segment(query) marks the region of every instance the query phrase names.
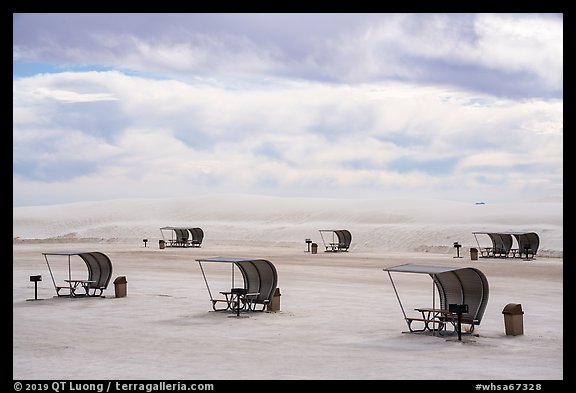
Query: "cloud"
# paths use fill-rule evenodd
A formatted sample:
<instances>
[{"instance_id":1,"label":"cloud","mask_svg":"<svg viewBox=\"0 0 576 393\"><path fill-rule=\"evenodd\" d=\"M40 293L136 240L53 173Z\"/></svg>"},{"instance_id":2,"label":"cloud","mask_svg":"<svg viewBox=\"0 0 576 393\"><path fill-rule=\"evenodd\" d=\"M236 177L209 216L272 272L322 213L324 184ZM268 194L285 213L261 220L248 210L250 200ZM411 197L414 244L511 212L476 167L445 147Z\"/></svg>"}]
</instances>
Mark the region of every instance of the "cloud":
<instances>
[{"instance_id":1,"label":"cloud","mask_svg":"<svg viewBox=\"0 0 576 393\"><path fill-rule=\"evenodd\" d=\"M361 197L416 195L474 200L562 197L563 181L563 16L559 14L53 14L13 14L13 205L37 204L125 197L166 197L229 193L250 193L276 195Z\"/></svg>"},{"instance_id":2,"label":"cloud","mask_svg":"<svg viewBox=\"0 0 576 393\"><path fill-rule=\"evenodd\" d=\"M94 102L99 101L113 101L118 99L106 93L80 93L72 91L60 90L49 89L45 88L40 88L32 92L32 94L37 96L40 98L52 99L68 103Z\"/></svg>"},{"instance_id":3,"label":"cloud","mask_svg":"<svg viewBox=\"0 0 576 393\"><path fill-rule=\"evenodd\" d=\"M285 78L334 83L370 83L396 80L457 87L507 97L561 97L563 81L563 15L502 14L79 14L16 14L14 21L13 58L19 62L34 61L57 63L63 66L92 64L166 75L170 78L186 79L196 77L208 78L259 77Z\"/></svg>"},{"instance_id":4,"label":"cloud","mask_svg":"<svg viewBox=\"0 0 576 393\"><path fill-rule=\"evenodd\" d=\"M476 30L481 38L477 43L477 50L474 59L490 69L514 72L526 72L537 78L539 82L551 89L561 90L563 82L563 22L561 18L545 17L538 15L530 15L490 14L488 15L479 15L475 24Z\"/></svg>"},{"instance_id":5,"label":"cloud","mask_svg":"<svg viewBox=\"0 0 576 393\"><path fill-rule=\"evenodd\" d=\"M479 191L495 198L512 198L530 188L531 196L557 194L562 188L562 100L513 100L459 90L397 82L344 85L277 79L264 84L245 79L241 89L230 89L228 84L215 79L188 81L150 79L114 71L101 72L64 72L14 79L14 205L66 201L74 198L93 199L127 197L168 197L237 192L279 195L362 196L388 195L398 193L461 196L477 200Z\"/></svg>"}]
</instances>

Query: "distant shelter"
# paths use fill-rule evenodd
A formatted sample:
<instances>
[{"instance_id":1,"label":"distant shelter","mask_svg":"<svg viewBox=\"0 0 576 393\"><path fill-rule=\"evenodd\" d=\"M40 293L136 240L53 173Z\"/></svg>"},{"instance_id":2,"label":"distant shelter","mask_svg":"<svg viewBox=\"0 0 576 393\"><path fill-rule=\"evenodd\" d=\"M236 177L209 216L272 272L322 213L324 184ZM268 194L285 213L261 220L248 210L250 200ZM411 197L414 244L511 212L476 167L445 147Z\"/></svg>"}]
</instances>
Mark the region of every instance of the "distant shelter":
<instances>
[{"instance_id":1,"label":"distant shelter","mask_svg":"<svg viewBox=\"0 0 576 393\"><path fill-rule=\"evenodd\" d=\"M539 248L540 240L538 234L534 232L472 232L476 240L481 257L486 258L504 258L509 257L531 259L535 257ZM490 238L491 245L485 246L481 245L477 235L486 235Z\"/></svg>"},{"instance_id":2,"label":"distant shelter","mask_svg":"<svg viewBox=\"0 0 576 393\"><path fill-rule=\"evenodd\" d=\"M349 230L333 230L323 229L319 230L326 252L347 252L351 244L352 236Z\"/></svg>"},{"instance_id":3,"label":"distant shelter","mask_svg":"<svg viewBox=\"0 0 576 393\"><path fill-rule=\"evenodd\" d=\"M204 238L204 233L202 229L197 227L193 228L168 226L160 228L161 233L167 247L200 247Z\"/></svg>"}]
</instances>

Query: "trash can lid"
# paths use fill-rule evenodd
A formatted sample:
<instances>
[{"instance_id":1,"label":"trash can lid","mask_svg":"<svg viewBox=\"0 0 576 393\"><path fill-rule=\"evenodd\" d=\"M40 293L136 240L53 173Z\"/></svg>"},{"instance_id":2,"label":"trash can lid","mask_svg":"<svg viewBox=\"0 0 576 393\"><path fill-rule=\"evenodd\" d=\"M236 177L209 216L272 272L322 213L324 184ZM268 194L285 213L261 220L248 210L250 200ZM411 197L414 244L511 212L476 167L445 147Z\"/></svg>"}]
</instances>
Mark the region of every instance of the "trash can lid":
<instances>
[{"instance_id":1,"label":"trash can lid","mask_svg":"<svg viewBox=\"0 0 576 393\"><path fill-rule=\"evenodd\" d=\"M521 304L517 304L511 303L505 306L502 312L504 314L508 314L517 315L524 314Z\"/></svg>"},{"instance_id":2,"label":"trash can lid","mask_svg":"<svg viewBox=\"0 0 576 393\"><path fill-rule=\"evenodd\" d=\"M118 277L114 280L114 284L122 284L127 283L126 278L125 276L120 276Z\"/></svg>"}]
</instances>

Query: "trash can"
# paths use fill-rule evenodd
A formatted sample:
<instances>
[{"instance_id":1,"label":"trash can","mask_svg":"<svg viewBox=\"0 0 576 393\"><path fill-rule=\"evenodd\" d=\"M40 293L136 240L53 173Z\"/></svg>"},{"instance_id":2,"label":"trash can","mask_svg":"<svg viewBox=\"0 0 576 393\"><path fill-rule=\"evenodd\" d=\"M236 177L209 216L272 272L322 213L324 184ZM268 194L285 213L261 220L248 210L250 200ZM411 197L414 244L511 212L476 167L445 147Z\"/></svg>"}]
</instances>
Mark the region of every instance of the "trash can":
<instances>
[{"instance_id":1,"label":"trash can","mask_svg":"<svg viewBox=\"0 0 576 393\"><path fill-rule=\"evenodd\" d=\"M271 312L275 312L280 311L280 296L281 296L279 288L276 288L271 302L269 303L267 307L267 311Z\"/></svg>"},{"instance_id":2,"label":"trash can","mask_svg":"<svg viewBox=\"0 0 576 393\"><path fill-rule=\"evenodd\" d=\"M159 240L159 249L165 249L165 241L163 240Z\"/></svg>"},{"instance_id":3,"label":"trash can","mask_svg":"<svg viewBox=\"0 0 576 393\"><path fill-rule=\"evenodd\" d=\"M115 297L117 298L124 297L126 296L127 288L127 284L126 277L124 276L119 276L114 280L115 290Z\"/></svg>"},{"instance_id":4,"label":"trash can","mask_svg":"<svg viewBox=\"0 0 576 393\"><path fill-rule=\"evenodd\" d=\"M510 303L505 306L502 312L504 316L505 328L506 335L510 335L514 336L519 335L523 335L523 312L521 304Z\"/></svg>"},{"instance_id":5,"label":"trash can","mask_svg":"<svg viewBox=\"0 0 576 393\"><path fill-rule=\"evenodd\" d=\"M470 252L471 260L478 260L478 249L476 248L470 248Z\"/></svg>"},{"instance_id":6,"label":"trash can","mask_svg":"<svg viewBox=\"0 0 576 393\"><path fill-rule=\"evenodd\" d=\"M313 243L311 244L312 254L317 254L317 251L318 247L317 243Z\"/></svg>"}]
</instances>

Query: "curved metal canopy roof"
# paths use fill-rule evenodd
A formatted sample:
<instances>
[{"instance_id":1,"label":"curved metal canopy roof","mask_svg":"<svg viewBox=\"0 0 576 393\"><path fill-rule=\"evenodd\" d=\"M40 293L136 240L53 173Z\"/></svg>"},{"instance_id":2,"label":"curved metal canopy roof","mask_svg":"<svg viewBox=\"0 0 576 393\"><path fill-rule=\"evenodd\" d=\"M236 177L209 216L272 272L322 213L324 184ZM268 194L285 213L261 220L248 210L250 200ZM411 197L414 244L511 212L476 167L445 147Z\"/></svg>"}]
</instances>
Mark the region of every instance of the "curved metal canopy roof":
<instances>
[{"instance_id":1,"label":"curved metal canopy roof","mask_svg":"<svg viewBox=\"0 0 576 393\"><path fill-rule=\"evenodd\" d=\"M520 254L526 251L532 255L536 255L539 247L540 240L538 234L534 232L472 232L475 238L477 234L483 234L488 235L491 240L493 249L496 255L506 256L512 248L513 242L513 237L515 238L517 243ZM478 239L476 238L478 244Z\"/></svg>"},{"instance_id":2,"label":"curved metal canopy roof","mask_svg":"<svg viewBox=\"0 0 576 393\"><path fill-rule=\"evenodd\" d=\"M350 231L341 229L340 230L324 229L319 230L324 244L327 250L334 251L347 251L350 246L352 238ZM333 239L327 243L324 238L323 232L332 232ZM336 236L338 240L336 242Z\"/></svg>"},{"instance_id":3,"label":"curved metal canopy roof","mask_svg":"<svg viewBox=\"0 0 576 393\"><path fill-rule=\"evenodd\" d=\"M191 228L187 227L182 227L166 226L160 228L161 234L165 241L164 231L171 231L171 242L177 242L181 245L190 245L199 246L202 242L204 237L204 233L202 229L198 227Z\"/></svg>"},{"instance_id":4,"label":"curved metal canopy roof","mask_svg":"<svg viewBox=\"0 0 576 393\"><path fill-rule=\"evenodd\" d=\"M397 272L427 274L431 277L438 292L440 300L439 308L449 309L449 304L468 304L468 313L462 314L462 322L474 325L479 325L481 321L487 305L489 296L489 285L486 277L478 268L414 264L404 264L383 269L388 272L391 282L393 283L390 272ZM405 317L406 316L397 292L396 293Z\"/></svg>"},{"instance_id":5,"label":"curved metal canopy roof","mask_svg":"<svg viewBox=\"0 0 576 393\"><path fill-rule=\"evenodd\" d=\"M269 261L264 259L229 257L216 257L212 258L197 259L201 267L211 301L213 298L202 268L202 262L221 263L231 263L238 267L242 275L244 282L244 287L249 292L260 293L256 302L261 303L265 301L271 302L277 286L278 278L277 272L275 266Z\"/></svg>"},{"instance_id":6,"label":"curved metal canopy roof","mask_svg":"<svg viewBox=\"0 0 576 393\"><path fill-rule=\"evenodd\" d=\"M72 279L71 264L71 257L76 256L80 257L85 262L88 272L87 280L93 280L94 282L90 284L90 288L101 289L106 289L112 276L112 264L110 258L102 252L89 252L67 251L61 251L59 252L44 252L43 254L47 263L54 286L57 287L48 258L48 256L66 256L68 260L68 279Z\"/></svg>"}]
</instances>

